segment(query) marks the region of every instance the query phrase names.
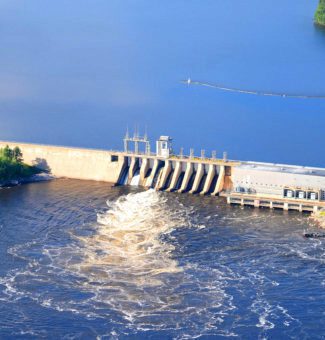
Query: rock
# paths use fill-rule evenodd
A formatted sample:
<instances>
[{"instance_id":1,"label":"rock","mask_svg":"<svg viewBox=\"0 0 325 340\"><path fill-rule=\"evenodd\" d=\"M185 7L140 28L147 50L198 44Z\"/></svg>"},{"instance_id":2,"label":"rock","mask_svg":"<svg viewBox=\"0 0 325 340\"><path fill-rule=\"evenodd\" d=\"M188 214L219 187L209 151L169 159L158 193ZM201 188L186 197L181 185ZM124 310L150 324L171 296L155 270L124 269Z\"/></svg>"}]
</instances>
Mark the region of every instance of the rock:
<instances>
[{"instance_id":1,"label":"rock","mask_svg":"<svg viewBox=\"0 0 325 340\"><path fill-rule=\"evenodd\" d=\"M36 182L47 181L55 179L55 177L50 175L47 173L39 173L41 174L37 174L30 176L32 177L21 178L4 182L0 182L0 188L6 188L16 186L22 184L24 184Z\"/></svg>"}]
</instances>

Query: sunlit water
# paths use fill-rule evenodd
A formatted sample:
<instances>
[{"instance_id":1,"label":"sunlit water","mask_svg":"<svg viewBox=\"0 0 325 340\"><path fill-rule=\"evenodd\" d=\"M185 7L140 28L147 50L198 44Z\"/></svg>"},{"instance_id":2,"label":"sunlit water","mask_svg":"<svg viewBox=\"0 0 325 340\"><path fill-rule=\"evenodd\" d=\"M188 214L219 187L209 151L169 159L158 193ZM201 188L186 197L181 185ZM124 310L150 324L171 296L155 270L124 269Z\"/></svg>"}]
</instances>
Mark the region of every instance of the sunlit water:
<instances>
[{"instance_id":1,"label":"sunlit water","mask_svg":"<svg viewBox=\"0 0 325 340\"><path fill-rule=\"evenodd\" d=\"M143 134L146 126L151 141L151 151L155 149L154 141L161 135L174 136L174 148L177 153L182 146L186 155L192 146L198 156L203 148L209 156L214 149L220 157L225 150L230 158L316 166L325 166L322 156L324 150L325 100L308 100L254 96L236 93L228 93L211 88L181 84L180 80L189 78L204 82L221 84L225 86L258 91L318 95L325 94L325 31L313 25L313 16L319 0L274 0L270 1L252 0L191 0L151 1L145 0L49 1L44 6L44 0L21 1L13 0L0 0L0 39L1 43L0 64L0 138L30 142L119 149L123 147L122 137L128 126L131 133L136 123Z\"/></svg>"},{"instance_id":2,"label":"sunlit water","mask_svg":"<svg viewBox=\"0 0 325 340\"><path fill-rule=\"evenodd\" d=\"M325 319L323 307L325 278L325 260L324 241L302 238L303 230L316 228L305 214L227 206L222 198L172 194L127 187L110 188L107 184L68 180L58 180L46 183L38 183L0 190L0 338L138 338L191 339L195 337L206 339L215 337L276 339L289 338L322 338Z\"/></svg>"}]
</instances>

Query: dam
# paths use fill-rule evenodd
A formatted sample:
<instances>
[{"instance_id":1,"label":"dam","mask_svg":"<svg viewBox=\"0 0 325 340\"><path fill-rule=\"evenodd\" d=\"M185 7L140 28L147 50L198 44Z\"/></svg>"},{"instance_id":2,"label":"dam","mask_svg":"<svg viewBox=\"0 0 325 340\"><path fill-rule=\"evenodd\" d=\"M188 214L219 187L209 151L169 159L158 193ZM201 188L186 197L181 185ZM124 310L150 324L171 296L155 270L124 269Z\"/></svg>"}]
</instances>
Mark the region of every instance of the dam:
<instances>
[{"instance_id":1,"label":"dam","mask_svg":"<svg viewBox=\"0 0 325 340\"><path fill-rule=\"evenodd\" d=\"M131 137L127 133L124 139L124 151L78 148L4 141L0 141L0 149L7 145L12 148L18 146L23 154L24 162L30 165L34 165L56 177L108 182L114 185L134 185L163 191L203 195L221 196L225 198L228 204L234 204L275 209L292 210L303 212L316 212L325 207L325 169L321 168L243 161L229 160L225 151L219 159L216 152L212 152L211 157L207 157L203 149L200 156L195 156L192 148L188 156L183 155L183 150L177 155L173 152L172 139L168 136L161 136L156 142L156 152L151 152L149 140L146 136L142 137L136 134Z\"/></svg>"}]
</instances>

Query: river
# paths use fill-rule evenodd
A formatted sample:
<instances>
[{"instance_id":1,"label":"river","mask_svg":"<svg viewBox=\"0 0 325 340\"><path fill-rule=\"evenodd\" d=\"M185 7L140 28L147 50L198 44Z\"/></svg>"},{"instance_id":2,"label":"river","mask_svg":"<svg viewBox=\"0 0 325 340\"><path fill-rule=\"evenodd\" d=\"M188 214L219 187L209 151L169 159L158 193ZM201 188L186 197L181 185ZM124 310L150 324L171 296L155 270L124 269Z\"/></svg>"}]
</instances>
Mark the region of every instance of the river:
<instances>
[{"instance_id":1,"label":"river","mask_svg":"<svg viewBox=\"0 0 325 340\"><path fill-rule=\"evenodd\" d=\"M217 337L274 339L289 338L322 338L325 319L323 311L324 292L324 240L303 238L303 229L317 230L305 214L228 206L222 198L163 193L152 190L146 191L133 187L114 187L101 183L73 180L55 180L0 190L0 320L1 338L65 338L104 339L145 338L184 339L197 337L204 339Z\"/></svg>"}]
</instances>

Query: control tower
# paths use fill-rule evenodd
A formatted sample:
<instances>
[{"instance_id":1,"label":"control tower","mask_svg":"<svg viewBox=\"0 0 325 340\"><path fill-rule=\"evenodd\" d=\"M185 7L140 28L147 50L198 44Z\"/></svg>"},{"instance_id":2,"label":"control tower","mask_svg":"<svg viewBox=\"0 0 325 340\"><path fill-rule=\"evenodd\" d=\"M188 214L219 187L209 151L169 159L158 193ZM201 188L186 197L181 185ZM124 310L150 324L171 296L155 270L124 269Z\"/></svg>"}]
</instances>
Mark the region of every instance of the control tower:
<instances>
[{"instance_id":1,"label":"control tower","mask_svg":"<svg viewBox=\"0 0 325 340\"><path fill-rule=\"evenodd\" d=\"M169 158L172 154L173 153L172 148L172 138L168 136L160 136L159 140L157 140L156 145L156 156L158 157Z\"/></svg>"}]
</instances>

